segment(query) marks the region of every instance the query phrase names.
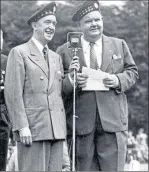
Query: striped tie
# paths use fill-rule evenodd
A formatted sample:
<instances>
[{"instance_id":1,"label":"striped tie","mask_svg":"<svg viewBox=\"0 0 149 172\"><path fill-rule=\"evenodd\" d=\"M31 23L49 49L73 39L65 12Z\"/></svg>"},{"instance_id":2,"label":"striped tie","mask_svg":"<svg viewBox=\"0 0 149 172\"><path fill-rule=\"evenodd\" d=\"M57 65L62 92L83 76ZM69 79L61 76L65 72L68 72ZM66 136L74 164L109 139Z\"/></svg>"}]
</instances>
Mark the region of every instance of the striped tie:
<instances>
[{"instance_id":1,"label":"striped tie","mask_svg":"<svg viewBox=\"0 0 149 172\"><path fill-rule=\"evenodd\" d=\"M95 69L97 69L98 68L97 59L96 53L94 47L95 43L94 42L90 42L90 68Z\"/></svg>"}]
</instances>

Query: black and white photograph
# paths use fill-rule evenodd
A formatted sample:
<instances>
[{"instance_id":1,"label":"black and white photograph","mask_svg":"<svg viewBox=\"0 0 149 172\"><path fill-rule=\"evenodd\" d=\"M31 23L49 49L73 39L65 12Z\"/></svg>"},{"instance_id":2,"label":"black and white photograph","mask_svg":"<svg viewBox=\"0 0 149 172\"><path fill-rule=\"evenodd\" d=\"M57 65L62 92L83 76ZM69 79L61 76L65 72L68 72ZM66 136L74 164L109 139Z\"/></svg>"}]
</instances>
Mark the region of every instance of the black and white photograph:
<instances>
[{"instance_id":1,"label":"black and white photograph","mask_svg":"<svg viewBox=\"0 0 149 172\"><path fill-rule=\"evenodd\" d=\"M102 1L98 0L40 0L1 0L1 31L0 85L0 171L148 171L148 65L148 1L142 0L111 1L106 0Z\"/></svg>"}]
</instances>

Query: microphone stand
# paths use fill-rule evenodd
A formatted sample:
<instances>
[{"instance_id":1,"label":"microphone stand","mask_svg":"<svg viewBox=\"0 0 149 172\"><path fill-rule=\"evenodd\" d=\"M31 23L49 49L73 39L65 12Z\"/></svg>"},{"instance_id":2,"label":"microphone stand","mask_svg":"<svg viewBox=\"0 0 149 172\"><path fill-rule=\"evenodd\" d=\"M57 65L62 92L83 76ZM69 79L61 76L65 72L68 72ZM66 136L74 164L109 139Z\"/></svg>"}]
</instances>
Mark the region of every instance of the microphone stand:
<instances>
[{"instance_id":1,"label":"microphone stand","mask_svg":"<svg viewBox=\"0 0 149 172\"><path fill-rule=\"evenodd\" d=\"M74 69L73 74L74 74L73 83L73 119L72 123L73 121L72 132L72 165L71 163L72 167L72 171L75 171L75 153L76 151L75 152L76 146L75 144L76 140L76 116L77 118L76 114L75 109L76 111L76 99L75 101L76 95L76 73L77 73L76 69ZM76 57L76 51L77 53L78 49L81 49L82 48L81 43L81 36L84 34L81 32L69 32L67 35L67 39L69 44L67 45L68 47L68 49L72 49L74 57L75 55Z\"/></svg>"},{"instance_id":2,"label":"microphone stand","mask_svg":"<svg viewBox=\"0 0 149 172\"><path fill-rule=\"evenodd\" d=\"M76 111L75 113L76 103L75 99L76 95L76 89L75 91L76 85L76 71L75 68L73 72L74 72L73 89L73 126L72 141L72 171L75 171L75 155L76 145L75 147L76 137L75 139L76 133L75 134L76 131L76 125L75 127L76 123ZM74 52L74 56L76 56L76 52L79 50L76 48L74 48L73 51Z\"/></svg>"}]
</instances>

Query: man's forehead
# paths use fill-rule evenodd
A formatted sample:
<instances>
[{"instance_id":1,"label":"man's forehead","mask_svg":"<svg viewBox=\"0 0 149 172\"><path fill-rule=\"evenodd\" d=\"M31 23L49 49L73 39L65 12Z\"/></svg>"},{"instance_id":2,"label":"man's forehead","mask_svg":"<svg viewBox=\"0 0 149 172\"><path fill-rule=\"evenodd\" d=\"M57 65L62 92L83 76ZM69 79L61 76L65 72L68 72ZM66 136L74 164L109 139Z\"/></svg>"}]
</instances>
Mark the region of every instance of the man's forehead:
<instances>
[{"instance_id":1,"label":"man's forehead","mask_svg":"<svg viewBox=\"0 0 149 172\"><path fill-rule=\"evenodd\" d=\"M56 16L54 15L50 15L43 17L36 22L41 21L48 21L46 20L56 21Z\"/></svg>"}]
</instances>

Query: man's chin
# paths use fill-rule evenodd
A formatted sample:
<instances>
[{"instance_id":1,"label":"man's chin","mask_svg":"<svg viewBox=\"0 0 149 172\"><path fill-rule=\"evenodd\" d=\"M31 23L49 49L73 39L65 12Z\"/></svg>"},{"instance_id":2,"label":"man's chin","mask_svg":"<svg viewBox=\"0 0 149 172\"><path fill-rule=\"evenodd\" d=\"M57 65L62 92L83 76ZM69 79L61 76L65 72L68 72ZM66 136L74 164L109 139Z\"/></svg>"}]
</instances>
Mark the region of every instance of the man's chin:
<instances>
[{"instance_id":1,"label":"man's chin","mask_svg":"<svg viewBox=\"0 0 149 172\"><path fill-rule=\"evenodd\" d=\"M53 37L52 35L50 36L46 36L45 38L47 41L51 41Z\"/></svg>"},{"instance_id":2,"label":"man's chin","mask_svg":"<svg viewBox=\"0 0 149 172\"><path fill-rule=\"evenodd\" d=\"M91 32L90 30L90 35L99 35L100 33L100 31L98 30L92 30Z\"/></svg>"},{"instance_id":3,"label":"man's chin","mask_svg":"<svg viewBox=\"0 0 149 172\"><path fill-rule=\"evenodd\" d=\"M102 35L98 32L90 34L91 37L99 37L97 36Z\"/></svg>"}]
</instances>

